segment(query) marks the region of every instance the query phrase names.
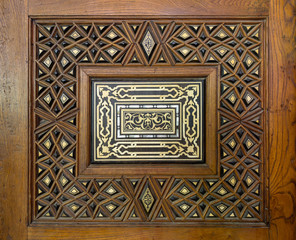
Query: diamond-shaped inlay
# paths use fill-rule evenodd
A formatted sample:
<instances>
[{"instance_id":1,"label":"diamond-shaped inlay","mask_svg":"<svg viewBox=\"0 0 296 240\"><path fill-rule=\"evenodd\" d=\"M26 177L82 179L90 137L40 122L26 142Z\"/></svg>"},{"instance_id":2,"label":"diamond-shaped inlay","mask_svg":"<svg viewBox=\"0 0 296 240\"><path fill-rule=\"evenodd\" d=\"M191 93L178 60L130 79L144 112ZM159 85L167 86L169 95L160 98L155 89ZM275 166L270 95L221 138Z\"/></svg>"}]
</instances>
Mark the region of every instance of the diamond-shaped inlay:
<instances>
[{"instance_id":1,"label":"diamond-shaped inlay","mask_svg":"<svg viewBox=\"0 0 296 240\"><path fill-rule=\"evenodd\" d=\"M233 94L231 94L228 98L233 105L235 103L237 99L235 95Z\"/></svg>"},{"instance_id":2,"label":"diamond-shaped inlay","mask_svg":"<svg viewBox=\"0 0 296 240\"><path fill-rule=\"evenodd\" d=\"M190 208L190 207L188 204L184 203L179 206L182 211L185 212Z\"/></svg>"},{"instance_id":3,"label":"diamond-shaped inlay","mask_svg":"<svg viewBox=\"0 0 296 240\"><path fill-rule=\"evenodd\" d=\"M51 139L47 139L43 144L48 150L51 148L52 144L53 143L49 140Z\"/></svg>"},{"instance_id":4,"label":"diamond-shaped inlay","mask_svg":"<svg viewBox=\"0 0 296 240\"><path fill-rule=\"evenodd\" d=\"M191 51L189 48L184 46L185 47L180 48L179 50L185 58Z\"/></svg>"},{"instance_id":5,"label":"diamond-shaped inlay","mask_svg":"<svg viewBox=\"0 0 296 240\"><path fill-rule=\"evenodd\" d=\"M49 69L52 63L52 61L50 57L47 57L43 62Z\"/></svg>"},{"instance_id":6,"label":"diamond-shaped inlay","mask_svg":"<svg viewBox=\"0 0 296 240\"><path fill-rule=\"evenodd\" d=\"M70 52L76 57L81 51L81 50L75 47L71 49L70 48Z\"/></svg>"},{"instance_id":7,"label":"diamond-shaped inlay","mask_svg":"<svg viewBox=\"0 0 296 240\"><path fill-rule=\"evenodd\" d=\"M236 57L231 56L228 60L227 62L234 68L235 67L237 62L235 58Z\"/></svg>"},{"instance_id":8,"label":"diamond-shaped inlay","mask_svg":"<svg viewBox=\"0 0 296 240\"><path fill-rule=\"evenodd\" d=\"M190 193L190 191L186 186L182 186L184 187L179 191L182 195L188 195L186 194Z\"/></svg>"},{"instance_id":9,"label":"diamond-shaped inlay","mask_svg":"<svg viewBox=\"0 0 296 240\"><path fill-rule=\"evenodd\" d=\"M235 177L233 176L227 181L233 186L235 186L237 181Z\"/></svg>"},{"instance_id":10,"label":"diamond-shaped inlay","mask_svg":"<svg viewBox=\"0 0 296 240\"><path fill-rule=\"evenodd\" d=\"M62 185L63 186L64 186L69 182L67 178L62 175L60 178L60 180L59 180Z\"/></svg>"},{"instance_id":11,"label":"diamond-shaped inlay","mask_svg":"<svg viewBox=\"0 0 296 240\"><path fill-rule=\"evenodd\" d=\"M225 189L226 188L221 187L217 192L221 195L223 196L224 195L228 193Z\"/></svg>"},{"instance_id":12,"label":"diamond-shaped inlay","mask_svg":"<svg viewBox=\"0 0 296 240\"><path fill-rule=\"evenodd\" d=\"M112 48L107 49L107 51L112 58L118 51L114 48L110 47Z\"/></svg>"},{"instance_id":13,"label":"diamond-shaped inlay","mask_svg":"<svg viewBox=\"0 0 296 240\"><path fill-rule=\"evenodd\" d=\"M220 30L215 36L221 39L225 39L224 38L228 37L228 36L225 32L224 30Z\"/></svg>"},{"instance_id":14,"label":"diamond-shaped inlay","mask_svg":"<svg viewBox=\"0 0 296 240\"><path fill-rule=\"evenodd\" d=\"M253 63L254 62L251 57L247 56L246 60L245 58L245 63L246 63L249 68Z\"/></svg>"},{"instance_id":15,"label":"diamond-shaped inlay","mask_svg":"<svg viewBox=\"0 0 296 240\"><path fill-rule=\"evenodd\" d=\"M65 67L69 62L64 56L61 61L62 66Z\"/></svg>"},{"instance_id":16,"label":"diamond-shaped inlay","mask_svg":"<svg viewBox=\"0 0 296 240\"><path fill-rule=\"evenodd\" d=\"M179 34L179 37L183 39L183 40L187 40L190 36L191 37L190 33L185 29Z\"/></svg>"},{"instance_id":17,"label":"diamond-shaped inlay","mask_svg":"<svg viewBox=\"0 0 296 240\"><path fill-rule=\"evenodd\" d=\"M80 34L76 31L75 31L69 36L72 37L74 39L76 39L80 37Z\"/></svg>"},{"instance_id":18,"label":"diamond-shaped inlay","mask_svg":"<svg viewBox=\"0 0 296 240\"><path fill-rule=\"evenodd\" d=\"M221 204L217 206L218 210L222 213L223 212L227 209L227 206L223 204Z\"/></svg>"},{"instance_id":19,"label":"diamond-shaped inlay","mask_svg":"<svg viewBox=\"0 0 296 240\"><path fill-rule=\"evenodd\" d=\"M149 188L150 187L147 187L141 199L142 202L144 206L146 211L149 212L154 202L154 198Z\"/></svg>"},{"instance_id":20,"label":"diamond-shaped inlay","mask_svg":"<svg viewBox=\"0 0 296 240\"><path fill-rule=\"evenodd\" d=\"M253 142L249 139L247 139L246 143L245 143L247 148L249 149L253 146Z\"/></svg>"},{"instance_id":21,"label":"diamond-shaped inlay","mask_svg":"<svg viewBox=\"0 0 296 240\"><path fill-rule=\"evenodd\" d=\"M155 42L150 32L148 30L142 42L142 46L143 46L145 51L148 56L150 55L154 47L155 43Z\"/></svg>"},{"instance_id":22,"label":"diamond-shaped inlay","mask_svg":"<svg viewBox=\"0 0 296 240\"><path fill-rule=\"evenodd\" d=\"M60 144L63 150L64 149L69 145L69 144L63 137L60 142Z\"/></svg>"},{"instance_id":23,"label":"diamond-shaped inlay","mask_svg":"<svg viewBox=\"0 0 296 240\"><path fill-rule=\"evenodd\" d=\"M223 57L228 51L229 50L224 47L222 46L217 49L216 50L221 57Z\"/></svg>"},{"instance_id":24,"label":"diamond-shaped inlay","mask_svg":"<svg viewBox=\"0 0 296 240\"><path fill-rule=\"evenodd\" d=\"M254 181L250 176L247 176L245 180L246 183L248 187L251 186Z\"/></svg>"},{"instance_id":25,"label":"diamond-shaped inlay","mask_svg":"<svg viewBox=\"0 0 296 240\"><path fill-rule=\"evenodd\" d=\"M112 29L109 33L108 31L108 34L106 36L112 40L118 36Z\"/></svg>"},{"instance_id":26,"label":"diamond-shaped inlay","mask_svg":"<svg viewBox=\"0 0 296 240\"><path fill-rule=\"evenodd\" d=\"M234 148L236 145L236 141L233 139L231 139L228 143L231 148Z\"/></svg>"},{"instance_id":27,"label":"diamond-shaped inlay","mask_svg":"<svg viewBox=\"0 0 296 240\"><path fill-rule=\"evenodd\" d=\"M106 206L107 210L112 213L117 207L117 206L111 203L107 205Z\"/></svg>"},{"instance_id":28,"label":"diamond-shaped inlay","mask_svg":"<svg viewBox=\"0 0 296 240\"><path fill-rule=\"evenodd\" d=\"M44 177L42 181L48 186L50 185L51 181L52 181L48 175Z\"/></svg>"},{"instance_id":29,"label":"diamond-shaped inlay","mask_svg":"<svg viewBox=\"0 0 296 240\"><path fill-rule=\"evenodd\" d=\"M69 99L69 97L63 93L60 98L61 101L64 105Z\"/></svg>"},{"instance_id":30,"label":"diamond-shaped inlay","mask_svg":"<svg viewBox=\"0 0 296 240\"><path fill-rule=\"evenodd\" d=\"M49 105L51 102L52 98L50 94L48 94L43 98L45 102Z\"/></svg>"},{"instance_id":31,"label":"diamond-shaped inlay","mask_svg":"<svg viewBox=\"0 0 296 240\"><path fill-rule=\"evenodd\" d=\"M106 191L108 194L112 195L116 193L117 193L117 192L113 186L110 186Z\"/></svg>"},{"instance_id":32,"label":"diamond-shaped inlay","mask_svg":"<svg viewBox=\"0 0 296 240\"><path fill-rule=\"evenodd\" d=\"M246 94L245 99L248 104L252 102L253 98L250 94Z\"/></svg>"},{"instance_id":33,"label":"diamond-shaped inlay","mask_svg":"<svg viewBox=\"0 0 296 240\"><path fill-rule=\"evenodd\" d=\"M76 212L80 207L80 206L74 203L75 204L70 205L71 210L74 212Z\"/></svg>"},{"instance_id":34,"label":"diamond-shaped inlay","mask_svg":"<svg viewBox=\"0 0 296 240\"><path fill-rule=\"evenodd\" d=\"M69 191L70 194L75 195L79 194L80 192L74 185Z\"/></svg>"}]
</instances>

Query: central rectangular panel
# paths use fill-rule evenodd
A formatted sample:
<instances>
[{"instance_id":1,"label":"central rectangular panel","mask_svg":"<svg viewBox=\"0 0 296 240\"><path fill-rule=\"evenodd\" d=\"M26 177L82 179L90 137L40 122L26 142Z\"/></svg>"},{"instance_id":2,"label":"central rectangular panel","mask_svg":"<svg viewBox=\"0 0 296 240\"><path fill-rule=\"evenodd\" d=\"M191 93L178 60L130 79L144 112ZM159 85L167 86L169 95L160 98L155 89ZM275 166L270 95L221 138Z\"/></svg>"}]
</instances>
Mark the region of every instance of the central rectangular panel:
<instances>
[{"instance_id":1,"label":"central rectangular panel","mask_svg":"<svg viewBox=\"0 0 296 240\"><path fill-rule=\"evenodd\" d=\"M118 126L120 126L120 134L130 134L129 136L139 137L141 135L146 134L153 134L157 135L164 134L175 134L176 130L176 109L172 108L167 110L165 105L156 105L155 109L153 105L146 104L140 105L131 105L131 107L141 107L134 109L122 109L123 106L118 106L120 109L120 115L121 119L118 122ZM148 138L153 135L143 135ZM165 107L159 109L157 107ZM152 109L145 109L147 108L154 108ZM140 135L134 135L139 133Z\"/></svg>"},{"instance_id":2,"label":"central rectangular panel","mask_svg":"<svg viewBox=\"0 0 296 240\"><path fill-rule=\"evenodd\" d=\"M92 142L91 146L92 158L92 163L129 162L137 163L150 162L159 163L172 161L185 163L187 161L200 163L204 163L203 131L204 117L204 90L205 78L185 79L102 79L92 78Z\"/></svg>"}]
</instances>

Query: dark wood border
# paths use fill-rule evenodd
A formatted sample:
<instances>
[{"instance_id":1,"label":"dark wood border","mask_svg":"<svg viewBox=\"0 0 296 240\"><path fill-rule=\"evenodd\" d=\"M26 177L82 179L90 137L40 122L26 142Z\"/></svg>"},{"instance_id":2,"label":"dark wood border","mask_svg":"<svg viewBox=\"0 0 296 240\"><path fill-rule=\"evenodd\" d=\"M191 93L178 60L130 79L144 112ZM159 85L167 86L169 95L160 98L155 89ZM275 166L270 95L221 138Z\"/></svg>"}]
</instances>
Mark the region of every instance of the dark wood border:
<instances>
[{"instance_id":1,"label":"dark wood border","mask_svg":"<svg viewBox=\"0 0 296 240\"><path fill-rule=\"evenodd\" d=\"M149 174L176 175L180 176L184 175L205 176L213 177L218 175L219 164L217 158L219 151L217 147L217 121L218 71L218 67L184 66L180 67L174 66L168 67L164 66L160 67L142 67L90 66L80 66L78 75L79 77L78 81L79 85L78 89L79 93L78 99L80 99L79 105L80 111L79 128L80 136L78 142L78 173L79 177L112 176L129 175L136 174ZM139 168L139 164L90 164L90 140L89 135L91 131L89 117L91 113L90 102L90 77L103 77L112 78L120 77L124 78L139 77L152 77L206 77L206 104L205 109L206 113L205 122L206 132L204 133L206 137L205 148L206 163L200 164L189 163L183 164L176 164L172 167L171 164L141 164Z\"/></svg>"}]
</instances>

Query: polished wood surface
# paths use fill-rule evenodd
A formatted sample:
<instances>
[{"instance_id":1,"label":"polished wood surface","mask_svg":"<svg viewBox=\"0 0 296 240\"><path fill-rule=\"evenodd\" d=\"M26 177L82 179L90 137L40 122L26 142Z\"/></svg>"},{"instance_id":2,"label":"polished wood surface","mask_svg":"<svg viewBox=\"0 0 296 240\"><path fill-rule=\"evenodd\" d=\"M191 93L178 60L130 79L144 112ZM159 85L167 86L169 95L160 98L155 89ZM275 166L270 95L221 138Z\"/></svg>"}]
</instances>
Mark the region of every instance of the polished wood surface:
<instances>
[{"instance_id":1,"label":"polished wood surface","mask_svg":"<svg viewBox=\"0 0 296 240\"><path fill-rule=\"evenodd\" d=\"M37 228L29 227L28 232L29 239L36 240L52 240L56 239L63 240L75 239L90 240L95 240L99 239L106 240L149 240L160 239L167 240L171 239L178 240L189 240L194 239L213 240L211 239L220 240L263 240L268 239L268 228L249 228L245 227L241 228L223 227L216 228L200 227L136 227L138 228L133 227L105 228L106 227L98 228L74 227L66 229L54 227L52 228Z\"/></svg>"},{"instance_id":2,"label":"polished wood surface","mask_svg":"<svg viewBox=\"0 0 296 240\"><path fill-rule=\"evenodd\" d=\"M296 136L296 47L296 32L295 1L283 0L282 1L272 0L270 8L270 33L269 37L270 41L269 54L269 91L268 106L269 111L268 120L269 124L268 129L269 152L270 194L270 239L274 240L279 239L296 239L296 146L295 142Z\"/></svg>"},{"instance_id":3,"label":"polished wood surface","mask_svg":"<svg viewBox=\"0 0 296 240\"><path fill-rule=\"evenodd\" d=\"M234 5L233 1L191 1L178 3L152 1L143 5L142 1L131 2L127 1L118 2L90 1L86 3L79 1L44 1L30 0L28 6L26 1L7 1L1 0L0 25L1 30L0 41L0 67L1 75L0 100L1 104L0 119L1 124L0 155L0 239L14 239L18 240L27 239L83 239L279 239L292 240L296 238L296 208L295 204L296 192L295 183L296 179L295 148L296 128L295 71L295 2L286 0L256 1L237 1ZM115 15L117 14L176 15L199 14L197 15L229 17L230 15L247 17L268 15L269 39L267 43L269 58L267 75L268 75L267 97L268 113L267 120L268 142L267 150L270 197L270 227L250 227L246 224L241 227L233 228L229 226L217 227L148 227L139 227L135 228L127 227L80 227L76 225L61 227L28 227L28 145L28 130L29 124L28 107L28 76L29 72L28 63L28 15Z\"/></svg>"},{"instance_id":4,"label":"polished wood surface","mask_svg":"<svg viewBox=\"0 0 296 240\"><path fill-rule=\"evenodd\" d=\"M161 15L166 16L179 15L184 16L188 15L199 16L232 16L267 16L268 14L269 0L242 0L238 1L224 0L188 0L185 2L181 0L169 1L170 0L158 1L139 0L135 1L126 0L120 1L113 0L111 1L91 1L83 2L79 0L70 0L62 2L58 0L29 0L29 15L33 16L56 15L87 15L104 16L137 15Z\"/></svg>"},{"instance_id":5,"label":"polished wood surface","mask_svg":"<svg viewBox=\"0 0 296 240\"><path fill-rule=\"evenodd\" d=\"M28 218L28 160L27 156L28 150L28 78L28 26L27 5L26 1L0 1L0 27L1 31L0 40L0 130L0 221L0 239L26 239Z\"/></svg>"}]
</instances>

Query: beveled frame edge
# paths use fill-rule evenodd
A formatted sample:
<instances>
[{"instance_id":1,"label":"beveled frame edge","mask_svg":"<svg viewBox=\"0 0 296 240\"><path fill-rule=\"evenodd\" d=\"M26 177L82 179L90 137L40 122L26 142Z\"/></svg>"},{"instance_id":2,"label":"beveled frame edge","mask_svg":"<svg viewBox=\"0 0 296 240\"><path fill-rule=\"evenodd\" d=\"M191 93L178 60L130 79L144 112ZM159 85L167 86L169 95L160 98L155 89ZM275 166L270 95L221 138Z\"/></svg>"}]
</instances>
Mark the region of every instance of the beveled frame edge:
<instances>
[{"instance_id":1,"label":"beveled frame edge","mask_svg":"<svg viewBox=\"0 0 296 240\"><path fill-rule=\"evenodd\" d=\"M77 176L81 177L112 176L130 175L139 174L144 174L148 175L153 174L165 175L186 176L191 175L195 177L199 176L216 177L219 175L219 168L218 155L219 153L217 137L217 118L218 72L218 67L208 66L188 66L180 67L176 66L146 67L138 66L132 67L102 66L86 66L80 65L78 68L78 91L79 107L80 111L79 116L79 129L80 135L78 139L78 158L77 163L78 165ZM208 136L205 141L206 149L205 148L206 163L202 164L178 164L178 166L168 167L168 164L141 164L140 168L138 164L104 164L104 166L90 163L90 139L88 135L90 131L90 122L88 118L90 115L90 77L107 77L111 78L122 77L139 77L144 77L206 77L206 96L212 102L207 102L205 107L206 113L205 123L206 127L205 136ZM137 71L137 75L133 74Z\"/></svg>"},{"instance_id":2,"label":"beveled frame edge","mask_svg":"<svg viewBox=\"0 0 296 240\"><path fill-rule=\"evenodd\" d=\"M249 223L245 222L241 223L235 222L236 223L231 223L231 227L254 228L252 227L261 228L271 228L269 223L271 215L270 206L270 186L269 179L271 174L269 167L269 157L271 149L268 144L270 135L270 129L269 110L272 106L269 102L269 97L271 90L267 87L273 84L268 82L272 77L268 72L270 69L269 60L270 62L269 50L270 50L268 46L271 44L269 40L270 27L269 27L271 20L268 16L257 17L241 16L208 16L199 16L198 19L204 19L212 21L223 19L231 19L235 21L244 20L262 20L264 27L263 33L265 41L263 42L265 55L263 58L265 70L264 70L262 82L264 86L262 93L263 97L262 96L264 107L263 112L264 124L264 131L263 156L263 169L264 167L263 188L264 194L263 201L265 205L265 218L263 222L253 223ZM90 16L69 16L64 17L52 15L50 16L40 16L28 15L29 22L28 37L29 39L28 43L29 47L28 56L29 61L28 66L28 77L29 81L28 85L29 89L28 103L29 123L33 121L32 115L33 113L33 107L31 104L33 87L32 83L33 79L33 71L34 65L31 57L34 50L31 45L32 43L32 28L33 22L44 21L51 21L52 18L63 20L76 19L82 19L89 20ZM28 188L29 192L27 196L28 202L28 214L27 221L29 236L39 231L43 232L43 229L51 229L53 230L61 225L51 224L47 227L41 223L32 222L32 204L34 204L32 200L32 190L35 186L32 181L31 172L35 168L32 168L33 162L31 162L33 152L32 151L32 138L33 136L31 124L29 124L28 127L29 142L28 159L29 162L28 167ZM175 18L196 19L196 16L178 15L161 17L152 15L147 16L137 16L141 18L153 18L157 17L162 20ZM198 228L207 226L209 227L230 226L228 223L218 223L208 222L204 224L191 225ZM114 17L110 16L103 16L91 16L93 18L119 19L131 17L130 15L118 16ZM86 222L85 229L89 226L89 230L92 231L95 227ZM149 228L158 225L144 225ZM88 67L81 64L78 69L81 67L86 68ZM63 226L69 226L67 223L63 223ZM105 226L116 226L114 225L107 225ZM186 224L184 225L191 226L190 224ZM134 19L133 15L130 19ZM122 225L123 229L126 225ZM170 228L172 226L165 226ZM76 224L72 225L72 226L76 226ZM184 226L181 223L180 226Z\"/></svg>"}]
</instances>

